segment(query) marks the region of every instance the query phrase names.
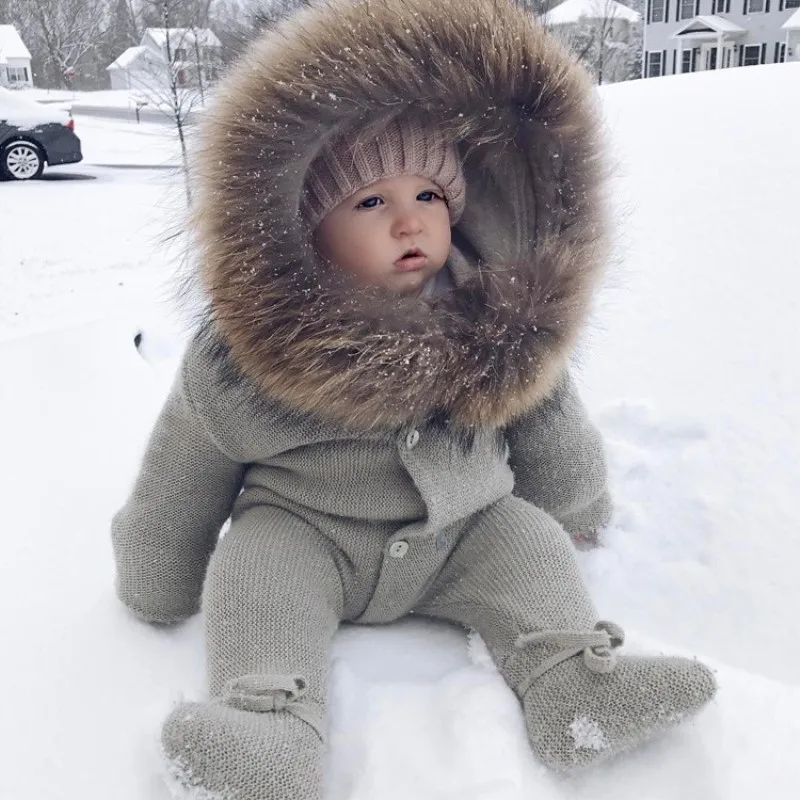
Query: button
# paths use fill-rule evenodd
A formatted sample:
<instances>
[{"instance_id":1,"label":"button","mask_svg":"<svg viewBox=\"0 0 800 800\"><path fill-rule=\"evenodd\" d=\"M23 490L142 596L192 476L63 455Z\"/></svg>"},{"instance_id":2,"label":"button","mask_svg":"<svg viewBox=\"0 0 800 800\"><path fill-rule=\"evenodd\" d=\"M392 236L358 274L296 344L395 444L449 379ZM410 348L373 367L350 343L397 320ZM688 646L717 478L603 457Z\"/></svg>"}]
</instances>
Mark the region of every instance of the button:
<instances>
[{"instance_id":1,"label":"button","mask_svg":"<svg viewBox=\"0 0 800 800\"><path fill-rule=\"evenodd\" d=\"M400 540L393 542L389 549L390 556L394 558L403 558L407 553L409 549L409 544L405 541Z\"/></svg>"},{"instance_id":2,"label":"button","mask_svg":"<svg viewBox=\"0 0 800 800\"><path fill-rule=\"evenodd\" d=\"M406 445L407 449L411 450L416 446L419 440L420 436L419 431L415 429L411 429L408 433L406 437Z\"/></svg>"}]
</instances>

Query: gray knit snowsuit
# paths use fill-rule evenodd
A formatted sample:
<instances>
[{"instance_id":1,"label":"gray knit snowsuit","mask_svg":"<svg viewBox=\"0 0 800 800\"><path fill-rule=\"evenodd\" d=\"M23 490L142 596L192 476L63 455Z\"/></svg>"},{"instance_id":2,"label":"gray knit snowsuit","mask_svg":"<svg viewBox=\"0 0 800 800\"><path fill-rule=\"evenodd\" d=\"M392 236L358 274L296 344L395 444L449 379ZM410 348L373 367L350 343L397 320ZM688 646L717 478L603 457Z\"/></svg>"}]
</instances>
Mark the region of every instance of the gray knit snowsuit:
<instances>
[{"instance_id":1,"label":"gray knit snowsuit","mask_svg":"<svg viewBox=\"0 0 800 800\"><path fill-rule=\"evenodd\" d=\"M112 523L120 598L148 621L171 623L204 609L211 701L178 707L165 724L162 743L181 783L243 800L319 798L329 644L340 622L385 623L410 613L453 621L480 632L507 682L521 699L535 753L555 768L580 766L619 752L699 708L713 694L713 679L701 664L686 660L616 658L622 631L599 619L579 575L569 533L591 532L609 520L610 508L601 440L576 395L565 364L583 322L604 254L604 226L595 118L587 80L528 17L504 1L468 0L454 4L421 0L358 1L306 10L257 43L224 83L204 131L204 179L197 218L204 258L200 276L209 298L208 322L191 344L150 440L132 495ZM318 272L297 214L304 170L327 137L362 120L397 112L414 106L434 116L460 144L468 188L466 213L453 232L452 296L427 302L347 291ZM599 727L592 747L575 744L575 716ZM649 701L628 701L631 686L645 688ZM231 528L218 542L220 528L230 516Z\"/></svg>"}]
</instances>

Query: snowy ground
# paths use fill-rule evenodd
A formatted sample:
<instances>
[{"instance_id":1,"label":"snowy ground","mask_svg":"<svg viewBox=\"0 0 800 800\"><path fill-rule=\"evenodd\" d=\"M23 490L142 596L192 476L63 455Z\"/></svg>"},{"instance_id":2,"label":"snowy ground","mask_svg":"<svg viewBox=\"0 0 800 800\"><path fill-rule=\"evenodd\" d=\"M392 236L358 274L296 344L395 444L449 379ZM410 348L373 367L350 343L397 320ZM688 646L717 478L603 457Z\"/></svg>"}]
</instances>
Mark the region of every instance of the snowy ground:
<instances>
[{"instance_id":1,"label":"snowy ground","mask_svg":"<svg viewBox=\"0 0 800 800\"><path fill-rule=\"evenodd\" d=\"M135 123L137 104L141 119L157 123L169 123L172 118L172 102L167 90L157 91L144 89L140 90L112 90L80 91L52 89L29 88L18 90L19 94L45 104L71 109L77 114L125 119ZM190 110L193 114L204 111L205 106L195 90L187 90L182 96L181 107L185 117ZM207 88L205 100L210 101L210 96Z\"/></svg>"},{"instance_id":2,"label":"snowy ground","mask_svg":"<svg viewBox=\"0 0 800 800\"><path fill-rule=\"evenodd\" d=\"M618 168L613 203L625 213L617 262L580 356L583 393L607 437L619 517L600 549L580 556L602 614L626 626L632 648L697 653L719 668L720 697L696 722L607 767L567 781L547 775L529 756L516 703L473 642L455 629L413 621L383 628L343 630L335 645L328 800L633 800L795 798L800 777L800 624L798 505L800 430L797 193L800 182L800 109L800 65L782 65L685 76L607 87L602 94ZM6 537L0 568L0 673L7 690L0 721L1 797L16 800L166 800L155 749L158 725L174 700L203 692L201 620L167 632L138 624L115 602L108 528L110 516L123 499L180 350L178 327L167 300L177 254L163 239L180 212L182 188L166 126L135 126L76 117L87 159L32 185L0 183L0 438ZM145 330L144 361L130 343L137 330Z\"/></svg>"},{"instance_id":3,"label":"snowy ground","mask_svg":"<svg viewBox=\"0 0 800 800\"><path fill-rule=\"evenodd\" d=\"M73 102L81 105L108 108L112 107L121 108L134 108L134 93L126 90L75 91L67 89L26 88L18 91L23 95L44 103L62 102L67 103Z\"/></svg>"}]
</instances>

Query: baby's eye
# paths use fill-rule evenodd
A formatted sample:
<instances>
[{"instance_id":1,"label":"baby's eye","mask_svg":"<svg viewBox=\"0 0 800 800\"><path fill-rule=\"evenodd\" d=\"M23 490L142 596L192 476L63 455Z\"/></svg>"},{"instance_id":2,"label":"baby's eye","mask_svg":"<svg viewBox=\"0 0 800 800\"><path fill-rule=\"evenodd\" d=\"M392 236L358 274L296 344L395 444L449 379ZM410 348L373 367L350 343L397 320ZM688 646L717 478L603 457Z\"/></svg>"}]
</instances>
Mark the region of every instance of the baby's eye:
<instances>
[{"instance_id":1,"label":"baby's eye","mask_svg":"<svg viewBox=\"0 0 800 800\"><path fill-rule=\"evenodd\" d=\"M379 202L383 202L381 198L377 196L372 196L365 199L358 204L357 208L375 208L378 201Z\"/></svg>"},{"instance_id":2,"label":"baby's eye","mask_svg":"<svg viewBox=\"0 0 800 800\"><path fill-rule=\"evenodd\" d=\"M430 202L434 199L443 199L441 195L431 190L425 190L427 191L420 192L417 199L422 200L426 202Z\"/></svg>"}]
</instances>

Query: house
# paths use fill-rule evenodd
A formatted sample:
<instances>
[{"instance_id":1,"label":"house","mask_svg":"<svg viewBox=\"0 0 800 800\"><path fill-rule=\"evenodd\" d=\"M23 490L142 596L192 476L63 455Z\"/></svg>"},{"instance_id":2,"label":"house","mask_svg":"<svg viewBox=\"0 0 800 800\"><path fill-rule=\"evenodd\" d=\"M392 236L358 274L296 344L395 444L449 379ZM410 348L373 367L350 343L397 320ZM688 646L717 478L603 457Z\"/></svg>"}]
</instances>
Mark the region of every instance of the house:
<instances>
[{"instance_id":1,"label":"house","mask_svg":"<svg viewBox=\"0 0 800 800\"><path fill-rule=\"evenodd\" d=\"M221 42L210 29L167 28L147 28L144 32L140 44L125 51L107 68L112 89L162 90L169 87L167 64L171 63L177 86L185 88L193 88L214 82L218 77L221 61Z\"/></svg>"},{"instance_id":2,"label":"house","mask_svg":"<svg viewBox=\"0 0 800 800\"><path fill-rule=\"evenodd\" d=\"M631 77L631 60L640 53L641 13L615 0L566 0L543 15L543 22L555 35L569 46L600 83L611 82Z\"/></svg>"},{"instance_id":3,"label":"house","mask_svg":"<svg viewBox=\"0 0 800 800\"><path fill-rule=\"evenodd\" d=\"M11 88L28 87L32 86L31 55L14 26L10 25L0 25L0 85Z\"/></svg>"},{"instance_id":4,"label":"house","mask_svg":"<svg viewBox=\"0 0 800 800\"><path fill-rule=\"evenodd\" d=\"M106 68L109 76L112 89L150 89L152 84L161 84L163 80L163 73L165 62L151 53L146 46L135 46L127 49L111 64Z\"/></svg>"},{"instance_id":5,"label":"house","mask_svg":"<svg viewBox=\"0 0 800 800\"><path fill-rule=\"evenodd\" d=\"M697 71L782 62L800 58L800 22L797 12L800 7L800 0L648 0L645 24L644 43L643 78Z\"/></svg>"}]
</instances>

